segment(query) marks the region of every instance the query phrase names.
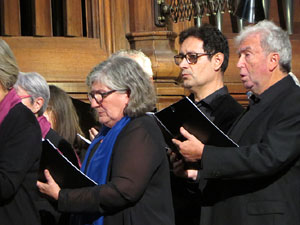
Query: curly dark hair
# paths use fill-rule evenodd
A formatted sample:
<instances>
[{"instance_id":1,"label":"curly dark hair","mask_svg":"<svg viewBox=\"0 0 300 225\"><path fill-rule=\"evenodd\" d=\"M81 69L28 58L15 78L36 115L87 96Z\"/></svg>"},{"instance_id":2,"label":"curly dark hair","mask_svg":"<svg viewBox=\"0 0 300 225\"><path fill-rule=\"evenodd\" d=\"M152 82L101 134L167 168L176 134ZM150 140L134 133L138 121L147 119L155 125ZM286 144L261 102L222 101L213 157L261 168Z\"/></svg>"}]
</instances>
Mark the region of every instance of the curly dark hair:
<instances>
[{"instance_id":1,"label":"curly dark hair","mask_svg":"<svg viewBox=\"0 0 300 225\"><path fill-rule=\"evenodd\" d=\"M198 39L203 41L203 46L204 52L212 54L208 56L210 60L212 58L214 54L220 52L224 54L224 59L223 63L221 67L221 71L223 72L227 69L229 57L229 50L227 38L225 37L219 29L209 24L204 24L200 27L192 27L185 30L180 33L179 38L179 43L181 44L189 37L193 37L198 38Z\"/></svg>"}]
</instances>

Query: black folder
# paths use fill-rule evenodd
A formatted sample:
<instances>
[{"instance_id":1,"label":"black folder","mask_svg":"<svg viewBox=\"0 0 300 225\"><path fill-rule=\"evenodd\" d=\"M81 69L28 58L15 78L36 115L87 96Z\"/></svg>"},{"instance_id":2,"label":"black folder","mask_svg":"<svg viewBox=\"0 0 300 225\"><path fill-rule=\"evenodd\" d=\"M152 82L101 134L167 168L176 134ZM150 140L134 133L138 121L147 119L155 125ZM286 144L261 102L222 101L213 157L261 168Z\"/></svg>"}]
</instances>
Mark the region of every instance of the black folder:
<instances>
[{"instance_id":1,"label":"black folder","mask_svg":"<svg viewBox=\"0 0 300 225\"><path fill-rule=\"evenodd\" d=\"M74 165L72 164L70 160L60 153L56 147L47 139L43 141L43 148L40 163L39 173L38 180L43 182L47 182L44 175L44 170L47 169L49 170L51 175L58 185L62 188L79 188L83 187L94 186L98 184L91 179L82 172Z\"/></svg>"},{"instance_id":2,"label":"black folder","mask_svg":"<svg viewBox=\"0 0 300 225\"><path fill-rule=\"evenodd\" d=\"M171 140L174 138L182 141L186 139L181 135L180 131L180 127L184 127L188 132L192 134L204 144L217 146L224 147L238 147L238 145L223 132L187 97L185 97L173 104L153 114L158 124L161 129L164 136L166 142L173 151L178 152L178 150Z\"/></svg>"}]
</instances>

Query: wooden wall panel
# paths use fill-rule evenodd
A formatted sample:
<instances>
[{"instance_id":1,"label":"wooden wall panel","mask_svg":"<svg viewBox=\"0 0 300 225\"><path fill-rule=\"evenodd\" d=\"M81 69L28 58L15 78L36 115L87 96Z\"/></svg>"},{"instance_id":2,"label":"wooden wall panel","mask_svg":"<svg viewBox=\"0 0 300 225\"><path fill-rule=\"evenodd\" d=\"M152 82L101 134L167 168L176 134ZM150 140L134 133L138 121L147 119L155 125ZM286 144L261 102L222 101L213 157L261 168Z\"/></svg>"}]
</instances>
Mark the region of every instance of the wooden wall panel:
<instances>
[{"instance_id":1,"label":"wooden wall panel","mask_svg":"<svg viewBox=\"0 0 300 225\"><path fill-rule=\"evenodd\" d=\"M107 53L100 48L98 39L74 38L55 37L49 38L25 37L12 37L8 38L3 38L11 47L16 57L20 70L25 72L34 71L40 73L50 82L84 82L87 75L95 65L107 58Z\"/></svg>"},{"instance_id":2,"label":"wooden wall panel","mask_svg":"<svg viewBox=\"0 0 300 225\"><path fill-rule=\"evenodd\" d=\"M154 8L153 1L157 1L155 0L138 0L140 1L133 0L129 0L130 9L129 7L129 9L131 18L130 21L130 32L142 32L158 30L167 30L167 28L165 27L156 27L154 24Z\"/></svg>"},{"instance_id":3,"label":"wooden wall panel","mask_svg":"<svg viewBox=\"0 0 300 225\"><path fill-rule=\"evenodd\" d=\"M129 48L129 44L126 39L126 33L130 32L129 23L129 4L128 0L121 0L123 1L117 0L111 0L111 10L112 42L113 46L112 47L112 52L119 51L117 50L123 49L127 49Z\"/></svg>"},{"instance_id":4,"label":"wooden wall panel","mask_svg":"<svg viewBox=\"0 0 300 225\"><path fill-rule=\"evenodd\" d=\"M49 36L47 37L53 36L52 27L52 17L51 4L51 0L34 0L34 19L34 27L35 27L34 31L34 35L37 36Z\"/></svg>"},{"instance_id":5,"label":"wooden wall panel","mask_svg":"<svg viewBox=\"0 0 300 225\"><path fill-rule=\"evenodd\" d=\"M21 69L25 71L37 71L46 77L49 82L59 85L71 95L81 99L86 99L85 78L90 69L101 61L105 60L111 53L121 49L132 48L141 49L151 58L155 75L155 84L159 101L158 108L164 107L179 99L183 95L187 95L184 89L174 82L180 71L173 63L173 57L179 50L178 37L174 40L176 34L193 25L193 21L180 22L176 24L168 23L166 27L156 27L154 23L154 0L85 0L85 12L81 12L81 0L63 0L58 3L64 3L65 29L65 35L76 38L53 37L49 38L18 37L21 31L20 23L16 25L16 20L20 19L18 0L0 0L1 12L5 12L9 19L0 19L5 22L1 28L5 31L4 35L16 36L5 38L14 51ZM232 33L231 15L226 12L223 16L223 31L228 38L231 52L229 66L224 77L225 83L234 97L244 104L247 102L236 65L238 60L233 43L233 39L236 34ZM300 18L295 15L300 9L300 0L294 0L294 35L291 36L293 48L293 71L300 78L300 36ZM46 7L51 0L30 0L35 1L38 18L36 25L37 31L34 35L51 36L51 34L46 34L50 25L49 13L50 7ZM278 24L282 23L278 14L280 0L270 0L270 18ZM204 16L201 23L210 22L209 17ZM88 38L83 38L84 33L82 27L87 27L86 33ZM86 20L82 20L83 14L87 15ZM42 21L44 16L48 17L46 21ZM127 33L130 38L126 39Z\"/></svg>"},{"instance_id":6,"label":"wooden wall panel","mask_svg":"<svg viewBox=\"0 0 300 225\"><path fill-rule=\"evenodd\" d=\"M85 11L86 17L86 21L87 37L92 38L99 38L100 34L100 29L99 2L98 0L86 0L85 3L86 13Z\"/></svg>"},{"instance_id":7,"label":"wooden wall panel","mask_svg":"<svg viewBox=\"0 0 300 225\"><path fill-rule=\"evenodd\" d=\"M112 25L111 12L110 8L111 8L110 4L110 0L99 0L99 5L100 25L100 45L102 49L106 49L107 53L111 54L112 52L113 47L112 40Z\"/></svg>"},{"instance_id":8,"label":"wooden wall panel","mask_svg":"<svg viewBox=\"0 0 300 225\"><path fill-rule=\"evenodd\" d=\"M65 32L65 36L71 36L80 37L83 35L82 24L82 11L81 0L63 0L64 8L64 23L65 27L64 28Z\"/></svg>"},{"instance_id":9,"label":"wooden wall panel","mask_svg":"<svg viewBox=\"0 0 300 225\"><path fill-rule=\"evenodd\" d=\"M17 36L21 35L21 30L20 11L20 5L19 0L0 0L0 14L2 23L1 26L1 33L6 36Z\"/></svg>"}]
</instances>

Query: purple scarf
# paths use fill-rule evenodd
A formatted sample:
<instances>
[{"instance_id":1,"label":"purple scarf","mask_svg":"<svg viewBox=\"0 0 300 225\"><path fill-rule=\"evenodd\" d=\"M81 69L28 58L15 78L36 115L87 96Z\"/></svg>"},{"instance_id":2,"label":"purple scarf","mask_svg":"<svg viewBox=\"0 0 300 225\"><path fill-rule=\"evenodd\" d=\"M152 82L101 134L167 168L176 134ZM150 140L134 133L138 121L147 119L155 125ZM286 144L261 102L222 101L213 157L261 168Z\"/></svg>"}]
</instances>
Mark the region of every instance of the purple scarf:
<instances>
[{"instance_id":1,"label":"purple scarf","mask_svg":"<svg viewBox=\"0 0 300 225\"><path fill-rule=\"evenodd\" d=\"M50 122L46 119L46 117L42 115L43 116L38 117L37 119L39 123L42 134L42 138L46 138L45 137L49 131L51 127L51 126Z\"/></svg>"},{"instance_id":2,"label":"purple scarf","mask_svg":"<svg viewBox=\"0 0 300 225\"><path fill-rule=\"evenodd\" d=\"M12 88L0 103L0 125L1 125L4 119L11 109L17 104L21 102L21 100L19 96L17 94L14 88Z\"/></svg>"}]
</instances>

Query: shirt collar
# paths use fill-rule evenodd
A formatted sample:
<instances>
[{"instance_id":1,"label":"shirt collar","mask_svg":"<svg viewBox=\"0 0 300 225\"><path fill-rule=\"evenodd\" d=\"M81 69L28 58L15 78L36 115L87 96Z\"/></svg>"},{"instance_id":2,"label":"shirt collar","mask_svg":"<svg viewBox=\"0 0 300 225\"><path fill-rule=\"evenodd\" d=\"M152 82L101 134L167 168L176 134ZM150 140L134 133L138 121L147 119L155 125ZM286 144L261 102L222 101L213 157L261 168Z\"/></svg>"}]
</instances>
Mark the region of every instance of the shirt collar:
<instances>
[{"instance_id":1,"label":"shirt collar","mask_svg":"<svg viewBox=\"0 0 300 225\"><path fill-rule=\"evenodd\" d=\"M262 101L267 101L270 99L276 98L278 94L282 92L282 90L288 89L292 83L294 85L296 84L291 76L286 76L270 87L261 94L259 95L257 95L251 92L252 91L248 92L247 94L249 100L249 104L252 105L258 103ZM248 94L249 93L249 96Z\"/></svg>"},{"instance_id":2,"label":"shirt collar","mask_svg":"<svg viewBox=\"0 0 300 225\"><path fill-rule=\"evenodd\" d=\"M228 94L228 90L226 86L223 86L223 87L214 92L198 102L195 102L194 94L192 94L188 97L194 102L196 103L194 104L201 104L203 103L209 105L212 103L215 98L221 95Z\"/></svg>"}]
</instances>

